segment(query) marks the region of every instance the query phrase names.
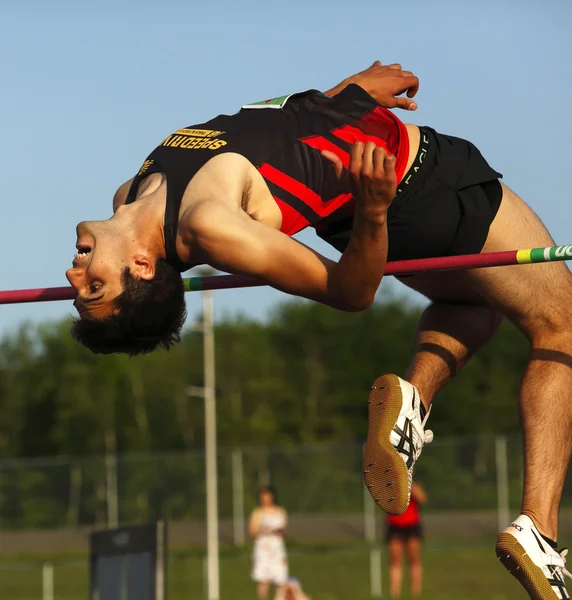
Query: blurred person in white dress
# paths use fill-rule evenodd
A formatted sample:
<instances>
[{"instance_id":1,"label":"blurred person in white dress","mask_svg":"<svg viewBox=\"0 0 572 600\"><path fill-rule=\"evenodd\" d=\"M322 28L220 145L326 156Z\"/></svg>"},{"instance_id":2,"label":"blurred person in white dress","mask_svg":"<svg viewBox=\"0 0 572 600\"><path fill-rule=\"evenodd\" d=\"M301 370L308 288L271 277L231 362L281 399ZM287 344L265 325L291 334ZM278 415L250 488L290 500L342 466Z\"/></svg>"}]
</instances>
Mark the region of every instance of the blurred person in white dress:
<instances>
[{"instance_id":1,"label":"blurred person in white dress","mask_svg":"<svg viewBox=\"0 0 572 600\"><path fill-rule=\"evenodd\" d=\"M252 578L257 584L257 594L258 600L267 600L271 584L276 585L276 598L283 598L288 578L288 564L284 538L287 525L287 515L286 510L278 505L275 490L268 485L260 490L258 496L259 504L251 513L249 524L249 534L254 540L254 545L252 561Z\"/></svg>"}]
</instances>

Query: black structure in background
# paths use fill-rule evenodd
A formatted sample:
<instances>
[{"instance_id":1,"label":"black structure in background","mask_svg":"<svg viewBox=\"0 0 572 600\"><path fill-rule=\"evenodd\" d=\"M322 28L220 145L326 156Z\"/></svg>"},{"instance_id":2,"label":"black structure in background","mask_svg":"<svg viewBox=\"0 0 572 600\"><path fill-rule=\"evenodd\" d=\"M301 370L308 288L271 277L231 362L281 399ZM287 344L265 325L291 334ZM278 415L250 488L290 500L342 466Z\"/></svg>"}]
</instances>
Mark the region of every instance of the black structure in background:
<instances>
[{"instance_id":1,"label":"black structure in background","mask_svg":"<svg viewBox=\"0 0 572 600\"><path fill-rule=\"evenodd\" d=\"M166 600L166 554L167 528L164 521L148 525L123 527L118 529L93 532L90 537L90 572L91 600Z\"/></svg>"}]
</instances>

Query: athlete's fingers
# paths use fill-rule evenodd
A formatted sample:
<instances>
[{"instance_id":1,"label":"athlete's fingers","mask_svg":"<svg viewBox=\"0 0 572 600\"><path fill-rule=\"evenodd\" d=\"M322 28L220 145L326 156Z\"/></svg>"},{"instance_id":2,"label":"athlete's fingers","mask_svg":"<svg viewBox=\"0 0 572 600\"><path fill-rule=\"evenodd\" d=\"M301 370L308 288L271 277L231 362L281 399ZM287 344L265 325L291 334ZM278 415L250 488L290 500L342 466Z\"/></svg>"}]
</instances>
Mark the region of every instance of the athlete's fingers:
<instances>
[{"instance_id":1,"label":"athlete's fingers","mask_svg":"<svg viewBox=\"0 0 572 600\"><path fill-rule=\"evenodd\" d=\"M376 60L371 66L370 68L375 67L381 67L382 65L382 63L378 60Z\"/></svg>"},{"instance_id":2,"label":"athlete's fingers","mask_svg":"<svg viewBox=\"0 0 572 600\"><path fill-rule=\"evenodd\" d=\"M397 70L401 71L402 67L400 64L396 63L390 65L386 65L386 68L393 70Z\"/></svg>"},{"instance_id":3,"label":"athlete's fingers","mask_svg":"<svg viewBox=\"0 0 572 600\"><path fill-rule=\"evenodd\" d=\"M364 147L361 171L361 177L368 179L373 177L374 170L373 161L373 154L377 147L374 142L367 142Z\"/></svg>"},{"instance_id":4,"label":"athlete's fingers","mask_svg":"<svg viewBox=\"0 0 572 600\"><path fill-rule=\"evenodd\" d=\"M377 146L373 153L373 175L375 179L383 179L385 175L384 161L387 154L385 149L383 147Z\"/></svg>"},{"instance_id":5,"label":"athlete's fingers","mask_svg":"<svg viewBox=\"0 0 572 600\"><path fill-rule=\"evenodd\" d=\"M325 158L331 162L334 168L337 178L340 179L342 175L344 167L342 161L337 155L332 152L323 150L325 151L321 151L321 155Z\"/></svg>"},{"instance_id":6,"label":"athlete's fingers","mask_svg":"<svg viewBox=\"0 0 572 600\"><path fill-rule=\"evenodd\" d=\"M396 158L392 155L386 153L384 157L384 169L385 177L387 181L395 181L396 174L395 171Z\"/></svg>"},{"instance_id":7,"label":"athlete's fingers","mask_svg":"<svg viewBox=\"0 0 572 600\"><path fill-rule=\"evenodd\" d=\"M359 180L361 174L363 158L364 150L364 144L360 142L357 142L352 145L350 153L349 171L353 179Z\"/></svg>"},{"instance_id":8,"label":"athlete's fingers","mask_svg":"<svg viewBox=\"0 0 572 600\"><path fill-rule=\"evenodd\" d=\"M407 98L402 97L398 97L394 99L395 101L395 107L403 109L412 111L417 109L418 107L417 103Z\"/></svg>"},{"instance_id":9,"label":"athlete's fingers","mask_svg":"<svg viewBox=\"0 0 572 600\"><path fill-rule=\"evenodd\" d=\"M419 78L412 74L404 79L404 83L407 90L407 96L410 98L414 97L417 93L419 89Z\"/></svg>"}]
</instances>

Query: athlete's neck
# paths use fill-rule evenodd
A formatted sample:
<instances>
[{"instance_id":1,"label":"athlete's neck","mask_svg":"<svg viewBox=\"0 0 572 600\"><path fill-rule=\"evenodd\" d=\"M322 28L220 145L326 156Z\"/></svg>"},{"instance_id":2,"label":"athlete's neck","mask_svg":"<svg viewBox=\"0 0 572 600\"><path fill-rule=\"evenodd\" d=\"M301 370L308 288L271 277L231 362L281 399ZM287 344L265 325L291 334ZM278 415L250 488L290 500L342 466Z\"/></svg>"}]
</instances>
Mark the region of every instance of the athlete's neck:
<instances>
[{"instance_id":1,"label":"athlete's neck","mask_svg":"<svg viewBox=\"0 0 572 600\"><path fill-rule=\"evenodd\" d=\"M152 258L165 258L164 226L165 204L164 197L162 202L156 197L160 192L160 186L152 193L145 193L139 197L136 202L118 207L111 220L121 227L121 231L133 242L137 241L138 245Z\"/></svg>"}]
</instances>

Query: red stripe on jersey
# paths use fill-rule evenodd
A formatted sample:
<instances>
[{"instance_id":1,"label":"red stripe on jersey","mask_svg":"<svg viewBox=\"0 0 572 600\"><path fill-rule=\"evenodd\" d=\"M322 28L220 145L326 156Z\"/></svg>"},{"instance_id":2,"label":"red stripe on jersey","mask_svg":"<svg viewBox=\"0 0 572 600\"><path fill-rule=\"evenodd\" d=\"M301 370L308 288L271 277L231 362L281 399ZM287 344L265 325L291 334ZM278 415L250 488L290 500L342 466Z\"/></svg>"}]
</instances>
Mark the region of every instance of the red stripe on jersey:
<instances>
[{"instance_id":1,"label":"red stripe on jersey","mask_svg":"<svg viewBox=\"0 0 572 600\"><path fill-rule=\"evenodd\" d=\"M349 202L353 199L352 193L343 193L338 196L331 199L327 202L328 212L320 215L326 217L327 216Z\"/></svg>"},{"instance_id":2,"label":"red stripe on jersey","mask_svg":"<svg viewBox=\"0 0 572 600\"><path fill-rule=\"evenodd\" d=\"M375 131L382 132L389 152L397 157L395 166L397 181L400 182L404 174L408 159L409 151L409 136L406 126L389 110L382 107L377 107L359 120L360 126L367 131Z\"/></svg>"},{"instance_id":3,"label":"red stripe on jersey","mask_svg":"<svg viewBox=\"0 0 572 600\"><path fill-rule=\"evenodd\" d=\"M315 210L314 205L320 203L321 205L321 200L320 196L305 185L267 163L263 163L258 169L261 175L298 198Z\"/></svg>"},{"instance_id":4,"label":"red stripe on jersey","mask_svg":"<svg viewBox=\"0 0 572 600\"><path fill-rule=\"evenodd\" d=\"M281 212L282 216L282 221L280 231L287 235L292 236L308 226L309 222L299 213L295 209L285 202L281 200L276 196L273 197Z\"/></svg>"},{"instance_id":5,"label":"red stripe on jersey","mask_svg":"<svg viewBox=\"0 0 572 600\"><path fill-rule=\"evenodd\" d=\"M351 194L345 193L325 202L322 199L317 193L310 189L305 185L267 163L265 163L258 168L261 175L270 181L298 198L313 210L319 217L326 217L348 201L352 197Z\"/></svg>"},{"instance_id":6,"label":"red stripe on jersey","mask_svg":"<svg viewBox=\"0 0 572 600\"><path fill-rule=\"evenodd\" d=\"M349 154L328 140L320 136L314 136L301 139L300 141L309 146L320 151L325 150L331 152L340 158L343 165L346 169L349 167Z\"/></svg>"},{"instance_id":7,"label":"red stripe on jersey","mask_svg":"<svg viewBox=\"0 0 572 600\"><path fill-rule=\"evenodd\" d=\"M332 134L341 139L351 144L357 142L361 142L365 143L371 141L387 150L388 150L388 146L387 142L376 136L370 135L355 127L349 125L345 125L332 131Z\"/></svg>"}]
</instances>

